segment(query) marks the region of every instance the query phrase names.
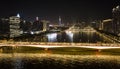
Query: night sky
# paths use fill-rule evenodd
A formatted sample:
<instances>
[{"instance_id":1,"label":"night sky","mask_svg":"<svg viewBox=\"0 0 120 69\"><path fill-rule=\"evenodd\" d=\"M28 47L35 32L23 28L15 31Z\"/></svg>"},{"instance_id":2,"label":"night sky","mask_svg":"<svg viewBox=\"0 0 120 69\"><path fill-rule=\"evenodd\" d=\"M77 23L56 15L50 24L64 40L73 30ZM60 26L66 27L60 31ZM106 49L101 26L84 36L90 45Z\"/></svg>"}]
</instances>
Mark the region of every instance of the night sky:
<instances>
[{"instance_id":1,"label":"night sky","mask_svg":"<svg viewBox=\"0 0 120 69\"><path fill-rule=\"evenodd\" d=\"M61 16L61 17L65 23L66 22L77 20L81 20L96 19L103 19L112 18L112 8L120 4L120 1L118 0L3 0L3 1L1 0L0 3L0 17L3 17L8 16L14 14L20 13L20 14L23 19L30 20L34 20L37 15L40 19L44 19L49 20L52 22L57 22L59 16Z\"/></svg>"}]
</instances>

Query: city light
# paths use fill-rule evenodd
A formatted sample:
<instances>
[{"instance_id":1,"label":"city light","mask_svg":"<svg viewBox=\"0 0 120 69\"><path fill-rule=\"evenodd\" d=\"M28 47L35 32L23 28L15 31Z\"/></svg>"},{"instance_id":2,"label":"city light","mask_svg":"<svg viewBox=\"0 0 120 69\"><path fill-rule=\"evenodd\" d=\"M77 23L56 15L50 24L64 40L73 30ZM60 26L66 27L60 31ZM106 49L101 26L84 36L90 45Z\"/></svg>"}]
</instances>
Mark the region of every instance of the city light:
<instances>
[{"instance_id":1,"label":"city light","mask_svg":"<svg viewBox=\"0 0 120 69\"><path fill-rule=\"evenodd\" d=\"M78 68L85 69L120 69L120 5L120 1L108 0L109 1L103 0L96 0L92 1L86 0L58 0L54 1L48 0L13 0L15 1L7 0L1 0L0 3L0 10L1 8L0 15L0 69L80 69Z\"/></svg>"},{"instance_id":2,"label":"city light","mask_svg":"<svg viewBox=\"0 0 120 69\"><path fill-rule=\"evenodd\" d=\"M56 41L57 37L57 33L52 33L47 35L48 39L48 41L52 42Z\"/></svg>"},{"instance_id":3,"label":"city light","mask_svg":"<svg viewBox=\"0 0 120 69\"><path fill-rule=\"evenodd\" d=\"M73 42L73 38L74 34L73 35L72 31L68 31L70 30L66 31L66 33L69 37L71 42Z\"/></svg>"},{"instance_id":4,"label":"city light","mask_svg":"<svg viewBox=\"0 0 120 69\"><path fill-rule=\"evenodd\" d=\"M33 36L34 32L33 31L30 32Z\"/></svg>"},{"instance_id":5,"label":"city light","mask_svg":"<svg viewBox=\"0 0 120 69\"><path fill-rule=\"evenodd\" d=\"M20 14L18 12L17 17L20 18Z\"/></svg>"}]
</instances>

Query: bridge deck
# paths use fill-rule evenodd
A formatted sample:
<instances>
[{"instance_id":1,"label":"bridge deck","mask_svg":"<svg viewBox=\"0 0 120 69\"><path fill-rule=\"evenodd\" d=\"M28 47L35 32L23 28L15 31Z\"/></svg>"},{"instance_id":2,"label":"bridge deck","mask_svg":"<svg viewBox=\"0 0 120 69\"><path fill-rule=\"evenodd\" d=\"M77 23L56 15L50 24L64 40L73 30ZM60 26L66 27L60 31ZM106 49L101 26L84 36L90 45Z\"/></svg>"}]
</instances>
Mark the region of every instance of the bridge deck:
<instances>
[{"instance_id":1,"label":"bridge deck","mask_svg":"<svg viewBox=\"0 0 120 69\"><path fill-rule=\"evenodd\" d=\"M120 48L120 44L114 43L57 43L43 42L9 42L5 43L0 43L0 46L24 46L33 47L46 48L52 48L65 47L74 47L83 48L87 48L100 49L107 49Z\"/></svg>"}]
</instances>

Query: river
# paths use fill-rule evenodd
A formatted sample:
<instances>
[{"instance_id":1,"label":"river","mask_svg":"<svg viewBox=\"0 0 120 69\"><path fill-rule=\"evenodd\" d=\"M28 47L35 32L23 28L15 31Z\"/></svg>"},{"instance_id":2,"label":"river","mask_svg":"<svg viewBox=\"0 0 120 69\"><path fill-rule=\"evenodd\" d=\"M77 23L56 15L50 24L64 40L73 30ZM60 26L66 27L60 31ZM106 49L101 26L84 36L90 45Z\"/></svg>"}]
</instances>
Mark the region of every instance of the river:
<instances>
[{"instance_id":1,"label":"river","mask_svg":"<svg viewBox=\"0 0 120 69\"><path fill-rule=\"evenodd\" d=\"M119 69L120 67L120 56L116 56L104 55L68 55L52 54L47 54L31 53L32 54L28 53L12 53L6 54L1 53L0 56L0 69Z\"/></svg>"}]
</instances>

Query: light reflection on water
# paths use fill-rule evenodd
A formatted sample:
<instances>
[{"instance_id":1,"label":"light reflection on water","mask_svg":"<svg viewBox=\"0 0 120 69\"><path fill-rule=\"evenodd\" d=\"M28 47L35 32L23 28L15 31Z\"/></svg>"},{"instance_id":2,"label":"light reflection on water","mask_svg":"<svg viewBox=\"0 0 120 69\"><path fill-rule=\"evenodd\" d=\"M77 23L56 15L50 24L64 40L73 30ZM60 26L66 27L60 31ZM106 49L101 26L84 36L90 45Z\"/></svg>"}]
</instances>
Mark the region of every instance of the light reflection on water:
<instances>
[{"instance_id":1,"label":"light reflection on water","mask_svg":"<svg viewBox=\"0 0 120 69\"><path fill-rule=\"evenodd\" d=\"M69 32L68 31L66 32L54 33L46 34L47 40L47 42L69 42L82 43L95 43L100 42L107 43L111 43L111 41L110 41L106 38L95 32L87 32L89 33L85 32L75 32L77 33Z\"/></svg>"},{"instance_id":2,"label":"light reflection on water","mask_svg":"<svg viewBox=\"0 0 120 69\"><path fill-rule=\"evenodd\" d=\"M104 69L102 68L107 69L119 69L120 67L120 56L106 55L69 55L53 54L49 54L45 53L41 54L33 53L29 54L31 53L19 53L5 54L1 53L0 56L0 69L79 69L77 68L84 69Z\"/></svg>"},{"instance_id":3,"label":"light reflection on water","mask_svg":"<svg viewBox=\"0 0 120 69\"><path fill-rule=\"evenodd\" d=\"M31 53L19 53L5 54L1 53L0 56L0 67L4 66L3 67L3 69L9 69L7 68L12 69L67 69L65 68L70 69L76 69L74 68L78 69L80 67L85 69L96 68L103 69L101 68L108 69L113 69L118 68L116 69L120 68L120 56L108 55L69 55L53 54L49 54L45 53L41 54L33 53L29 54ZM5 66L7 67L4 67Z\"/></svg>"}]
</instances>

